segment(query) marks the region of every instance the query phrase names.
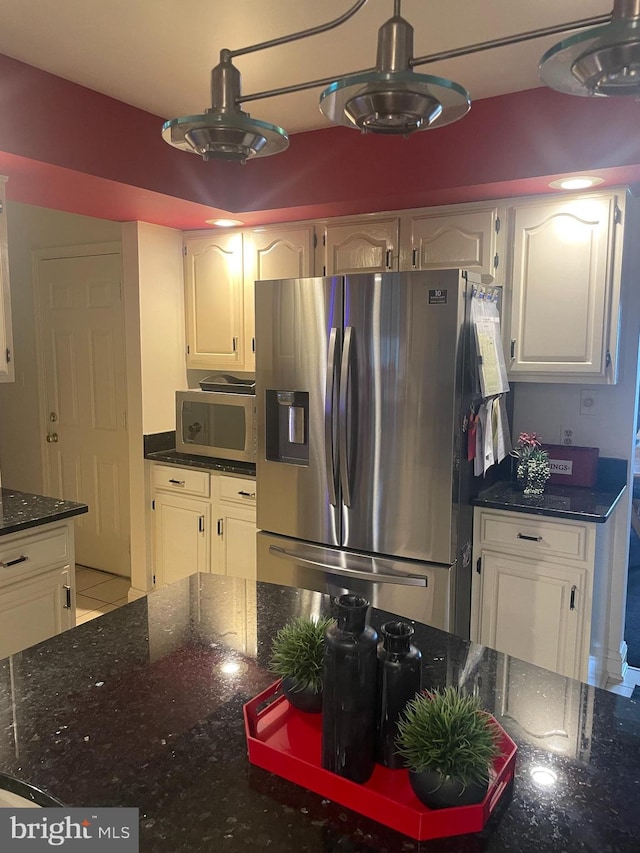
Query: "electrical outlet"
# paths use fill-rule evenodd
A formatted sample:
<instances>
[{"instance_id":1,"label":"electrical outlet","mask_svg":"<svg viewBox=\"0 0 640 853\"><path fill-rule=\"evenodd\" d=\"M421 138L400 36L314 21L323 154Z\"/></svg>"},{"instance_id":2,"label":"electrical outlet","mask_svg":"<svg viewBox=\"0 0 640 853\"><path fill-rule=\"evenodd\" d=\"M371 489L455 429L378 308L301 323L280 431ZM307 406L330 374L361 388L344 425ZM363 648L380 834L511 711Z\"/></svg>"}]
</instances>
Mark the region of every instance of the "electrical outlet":
<instances>
[{"instance_id":1,"label":"electrical outlet","mask_svg":"<svg viewBox=\"0 0 640 853\"><path fill-rule=\"evenodd\" d=\"M560 443L565 446L569 446L574 445L575 441L575 430L571 427L563 427L561 430L561 436Z\"/></svg>"}]
</instances>

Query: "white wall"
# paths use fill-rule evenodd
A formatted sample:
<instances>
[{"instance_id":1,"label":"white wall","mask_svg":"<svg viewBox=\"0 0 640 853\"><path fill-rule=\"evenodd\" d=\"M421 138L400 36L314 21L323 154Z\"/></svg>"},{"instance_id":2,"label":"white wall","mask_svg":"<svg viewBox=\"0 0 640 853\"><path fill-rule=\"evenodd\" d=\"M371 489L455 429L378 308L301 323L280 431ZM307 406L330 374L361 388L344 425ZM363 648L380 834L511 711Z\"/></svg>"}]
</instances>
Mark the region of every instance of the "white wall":
<instances>
[{"instance_id":1,"label":"white wall","mask_svg":"<svg viewBox=\"0 0 640 853\"><path fill-rule=\"evenodd\" d=\"M143 434L173 430L175 426L175 390L187 387L185 360L185 327L184 310L182 232L145 223L138 223L138 250L140 293L140 320L143 426Z\"/></svg>"},{"instance_id":2,"label":"white wall","mask_svg":"<svg viewBox=\"0 0 640 853\"><path fill-rule=\"evenodd\" d=\"M31 252L36 249L119 241L121 224L27 205L9 202L7 207L9 260L16 382L0 385L0 464L2 468L2 482L5 487L42 494L43 489L37 387L37 374L33 301Z\"/></svg>"},{"instance_id":3,"label":"white wall","mask_svg":"<svg viewBox=\"0 0 640 853\"><path fill-rule=\"evenodd\" d=\"M122 225L125 319L127 354L131 535L132 597L146 592L152 588L152 532L150 502L149 464L143 459L143 435L175 429L175 389L186 387L184 318L182 232L145 223L131 222Z\"/></svg>"}]
</instances>

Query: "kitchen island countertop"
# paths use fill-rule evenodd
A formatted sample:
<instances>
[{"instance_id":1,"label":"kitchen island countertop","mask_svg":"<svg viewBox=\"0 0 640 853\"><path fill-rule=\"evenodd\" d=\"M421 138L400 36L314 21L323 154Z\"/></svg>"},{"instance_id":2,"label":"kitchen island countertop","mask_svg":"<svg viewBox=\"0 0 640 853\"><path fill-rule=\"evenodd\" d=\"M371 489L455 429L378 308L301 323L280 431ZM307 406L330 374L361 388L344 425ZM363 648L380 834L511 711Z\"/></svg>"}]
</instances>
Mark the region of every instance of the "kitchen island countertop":
<instances>
[{"instance_id":1,"label":"kitchen island countertop","mask_svg":"<svg viewBox=\"0 0 640 853\"><path fill-rule=\"evenodd\" d=\"M269 850L279 853L481 853L564 851L568 853L629 853L640 850L640 703L570 680L429 627L416 625L415 641L422 651L425 687L457 684L475 692L519 745L513 798L482 834L418 843L248 763L241 706L274 680L267 668L272 636L295 615L328 612L329 600L318 593L211 575L194 575L0 662L0 770L36 785L71 806L127 806L140 808L140 850L150 853ZM371 621L377 628L389 615L372 608Z\"/></svg>"},{"instance_id":2,"label":"kitchen island countertop","mask_svg":"<svg viewBox=\"0 0 640 853\"><path fill-rule=\"evenodd\" d=\"M39 526L88 512L88 506L82 503L14 490L2 487L0 491L0 536Z\"/></svg>"}]
</instances>

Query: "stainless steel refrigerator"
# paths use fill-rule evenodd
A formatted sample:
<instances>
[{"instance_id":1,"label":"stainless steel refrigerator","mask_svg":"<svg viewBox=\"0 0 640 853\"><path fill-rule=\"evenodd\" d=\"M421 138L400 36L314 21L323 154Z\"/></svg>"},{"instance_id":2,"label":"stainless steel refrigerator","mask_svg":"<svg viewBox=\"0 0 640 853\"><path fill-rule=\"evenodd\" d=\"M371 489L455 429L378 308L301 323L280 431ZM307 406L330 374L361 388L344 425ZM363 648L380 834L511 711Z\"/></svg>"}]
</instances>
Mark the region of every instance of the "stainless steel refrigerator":
<instances>
[{"instance_id":1,"label":"stainless steel refrigerator","mask_svg":"<svg viewBox=\"0 0 640 853\"><path fill-rule=\"evenodd\" d=\"M258 579L335 594L345 590L362 593L378 608L469 637L472 515L469 503L470 465L467 461L466 422L474 388L468 313L470 295L466 272L456 270L371 274L256 282L256 385L258 424L257 485Z\"/></svg>"}]
</instances>

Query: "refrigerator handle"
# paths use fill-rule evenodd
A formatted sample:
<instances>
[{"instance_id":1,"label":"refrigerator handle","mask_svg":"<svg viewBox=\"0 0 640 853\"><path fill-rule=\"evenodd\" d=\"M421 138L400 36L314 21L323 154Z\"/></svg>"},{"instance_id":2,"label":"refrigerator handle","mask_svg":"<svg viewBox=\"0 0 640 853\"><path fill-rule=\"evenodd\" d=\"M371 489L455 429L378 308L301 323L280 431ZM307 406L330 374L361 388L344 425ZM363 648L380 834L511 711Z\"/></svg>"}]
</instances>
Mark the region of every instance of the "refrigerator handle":
<instances>
[{"instance_id":1,"label":"refrigerator handle","mask_svg":"<svg viewBox=\"0 0 640 853\"><path fill-rule=\"evenodd\" d=\"M402 585L428 587L428 579L422 576L395 574L384 574L376 572L361 571L340 566L334 566L329 561L325 562L308 557L304 557L297 553L275 545L269 545L269 553L273 556L303 564L317 567L333 575L337 575L349 578L365 580L372 583L390 583Z\"/></svg>"},{"instance_id":2,"label":"refrigerator handle","mask_svg":"<svg viewBox=\"0 0 640 853\"><path fill-rule=\"evenodd\" d=\"M325 434L325 444L326 476L330 505L337 506L335 465L335 457L333 435L333 407L335 388L336 356L337 340L337 330L335 327L330 330L325 398L325 416L324 420Z\"/></svg>"},{"instance_id":3,"label":"refrigerator handle","mask_svg":"<svg viewBox=\"0 0 640 853\"><path fill-rule=\"evenodd\" d=\"M347 410L352 341L353 341L353 327L347 326L345 332L343 351L341 363L338 428L339 464L343 503L347 507L351 507L350 475L348 455L347 430Z\"/></svg>"}]
</instances>

